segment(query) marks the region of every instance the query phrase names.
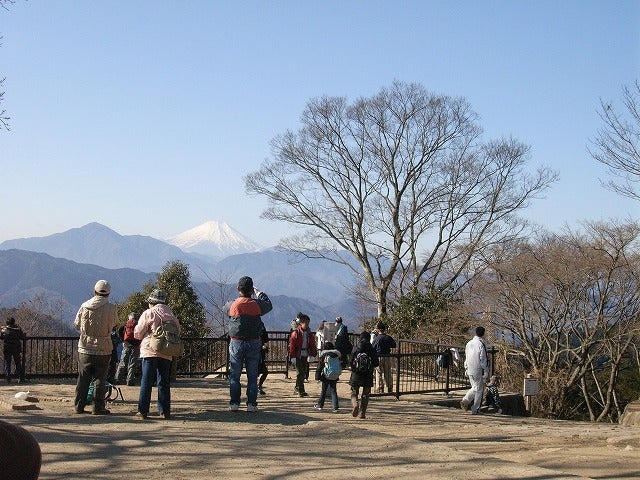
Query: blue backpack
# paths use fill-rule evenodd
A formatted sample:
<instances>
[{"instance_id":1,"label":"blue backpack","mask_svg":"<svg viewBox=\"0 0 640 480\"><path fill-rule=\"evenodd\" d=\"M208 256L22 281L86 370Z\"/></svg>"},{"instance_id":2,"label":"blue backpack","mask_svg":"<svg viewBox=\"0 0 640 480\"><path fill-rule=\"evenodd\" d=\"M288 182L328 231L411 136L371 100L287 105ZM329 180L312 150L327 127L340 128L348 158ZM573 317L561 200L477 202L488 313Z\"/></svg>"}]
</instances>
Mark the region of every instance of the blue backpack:
<instances>
[{"instance_id":1,"label":"blue backpack","mask_svg":"<svg viewBox=\"0 0 640 480\"><path fill-rule=\"evenodd\" d=\"M342 372L340 361L339 357L331 355L326 355L322 372L324 376L327 380L337 380Z\"/></svg>"}]
</instances>

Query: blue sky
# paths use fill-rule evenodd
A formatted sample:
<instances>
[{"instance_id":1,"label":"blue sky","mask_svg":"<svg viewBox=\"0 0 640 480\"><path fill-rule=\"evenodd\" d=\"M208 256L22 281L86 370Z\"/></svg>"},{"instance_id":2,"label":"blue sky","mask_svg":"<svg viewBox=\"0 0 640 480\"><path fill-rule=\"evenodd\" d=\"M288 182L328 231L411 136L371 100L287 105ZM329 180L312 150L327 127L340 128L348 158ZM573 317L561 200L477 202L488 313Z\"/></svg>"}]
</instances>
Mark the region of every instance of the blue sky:
<instances>
[{"instance_id":1,"label":"blue sky","mask_svg":"<svg viewBox=\"0 0 640 480\"><path fill-rule=\"evenodd\" d=\"M586 149L602 124L597 114L600 98L619 104L621 88L640 78L640 1L437 2L433 1L233 1L166 1L106 2L19 0L6 11L0 9L0 76L6 76L4 108L11 117L11 132L0 132L0 240L52 234L97 221L124 235L141 234L165 239L209 220L224 221L248 237L266 246L275 245L289 227L259 219L265 200L246 195L242 178L270 155L269 141L278 134L299 127L299 117L308 100L320 95L369 96L396 80L420 83L433 93L465 97L479 115L487 138L512 136L531 146L531 166L548 165L559 172L560 181L524 215L552 230L584 220L640 217L640 205L602 189L598 179L606 177L606 171L590 157Z\"/></svg>"}]
</instances>

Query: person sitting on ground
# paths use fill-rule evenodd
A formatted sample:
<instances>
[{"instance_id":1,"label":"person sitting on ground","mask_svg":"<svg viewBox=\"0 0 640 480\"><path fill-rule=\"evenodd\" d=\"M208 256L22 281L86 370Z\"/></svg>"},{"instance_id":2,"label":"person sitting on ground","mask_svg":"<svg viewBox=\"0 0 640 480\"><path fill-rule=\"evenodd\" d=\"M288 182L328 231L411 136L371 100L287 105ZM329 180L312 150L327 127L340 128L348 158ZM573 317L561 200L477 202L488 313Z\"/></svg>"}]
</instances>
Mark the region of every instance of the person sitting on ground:
<instances>
[{"instance_id":1,"label":"person sitting on ground","mask_svg":"<svg viewBox=\"0 0 640 480\"><path fill-rule=\"evenodd\" d=\"M494 411L498 413L502 413L499 392L499 375L493 375L490 379L489 383L486 384L486 405L490 411Z\"/></svg>"}]
</instances>

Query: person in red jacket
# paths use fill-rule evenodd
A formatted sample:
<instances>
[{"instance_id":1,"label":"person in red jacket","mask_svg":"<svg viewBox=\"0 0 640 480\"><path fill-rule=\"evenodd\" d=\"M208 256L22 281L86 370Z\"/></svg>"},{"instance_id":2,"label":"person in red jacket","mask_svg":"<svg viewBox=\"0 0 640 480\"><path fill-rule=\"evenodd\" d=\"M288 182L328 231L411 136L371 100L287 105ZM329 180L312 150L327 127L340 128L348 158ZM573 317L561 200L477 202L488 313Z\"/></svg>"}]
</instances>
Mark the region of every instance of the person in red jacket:
<instances>
[{"instance_id":1,"label":"person in red jacket","mask_svg":"<svg viewBox=\"0 0 640 480\"><path fill-rule=\"evenodd\" d=\"M289 341L289 355L292 363L296 368L297 375L296 378L296 385L294 393L298 394L301 397L307 397L308 395L305 390L304 382L308 375L309 363L314 361L317 354L317 347L314 333L309 328L310 319L308 315L302 314L300 318L300 322L297 328L291 333Z\"/></svg>"},{"instance_id":2,"label":"person in red jacket","mask_svg":"<svg viewBox=\"0 0 640 480\"><path fill-rule=\"evenodd\" d=\"M132 312L128 316L128 320L124 326L123 339L123 347L120 362L117 370L116 377L117 383L122 383L125 379L126 374L126 384L133 387L139 377L140 365L140 346L141 340L136 339L134 335L134 331L138 321L136 314Z\"/></svg>"}]
</instances>

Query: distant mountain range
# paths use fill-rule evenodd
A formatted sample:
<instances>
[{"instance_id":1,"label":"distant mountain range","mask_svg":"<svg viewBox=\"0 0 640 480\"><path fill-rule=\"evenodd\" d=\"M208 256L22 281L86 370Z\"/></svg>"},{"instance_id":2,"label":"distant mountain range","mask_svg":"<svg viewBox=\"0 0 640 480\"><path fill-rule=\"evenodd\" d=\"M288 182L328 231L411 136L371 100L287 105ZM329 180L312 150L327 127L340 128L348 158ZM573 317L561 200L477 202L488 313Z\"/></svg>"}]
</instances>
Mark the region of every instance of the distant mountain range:
<instances>
[{"instance_id":1,"label":"distant mountain range","mask_svg":"<svg viewBox=\"0 0 640 480\"><path fill-rule=\"evenodd\" d=\"M39 294L62 302L74 314L80 304L90 296L92 287L98 278L108 278L113 284L112 300L119 302L140 289L146 281L155 281L155 272L159 272L168 261L178 260L189 265L194 287L210 313L213 308L207 294L219 283L232 285L231 291L235 293L235 283L240 276L251 275L257 287L269 294L274 302L274 311L264 318L271 329L287 328L291 320L299 310L308 313L312 319L312 326L321 320L331 320L338 315L343 316L351 328L356 328L360 314L353 300L347 296L345 287L353 286L356 277L348 268L326 260L299 258L292 254L274 249L261 250L259 245L237 233L228 225L208 222L172 238L172 241L191 249L191 253L152 237L135 235L123 236L103 225L94 223L45 237L10 240L0 243L0 307L12 307ZM201 252L207 251L222 255L227 251L251 251L217 259Z\"/></svg>"}]
</instances>

